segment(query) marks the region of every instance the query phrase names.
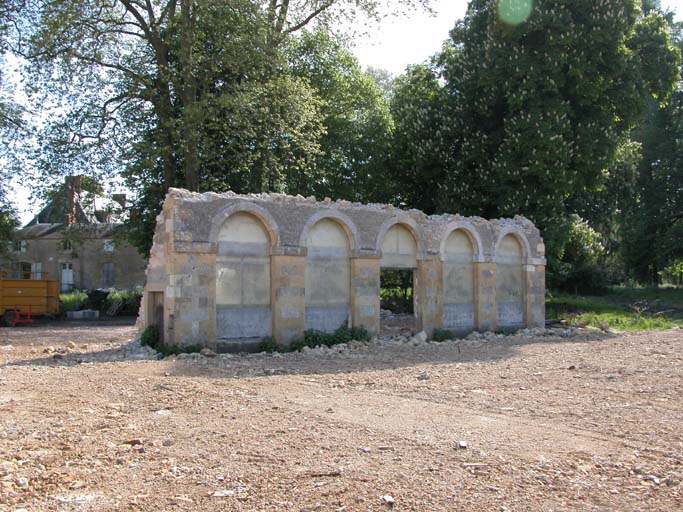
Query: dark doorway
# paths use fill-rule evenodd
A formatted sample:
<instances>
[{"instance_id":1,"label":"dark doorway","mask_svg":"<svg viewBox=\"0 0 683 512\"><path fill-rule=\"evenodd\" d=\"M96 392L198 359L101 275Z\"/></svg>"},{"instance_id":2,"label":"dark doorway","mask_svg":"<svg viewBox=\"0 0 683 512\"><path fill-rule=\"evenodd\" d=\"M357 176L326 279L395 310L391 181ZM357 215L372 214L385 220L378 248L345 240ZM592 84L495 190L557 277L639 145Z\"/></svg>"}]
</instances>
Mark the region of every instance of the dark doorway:
<instances>
[{"instance_id":1,"label":"dark doorway","mask_svg":"<svg viewBox=\"0 0 683 512\"><path fill-rule=\"evenodd\" d=\"M381 309L380 320L380 329L383 334L400 334L405 331L414 331L415 324L414 269L382 268L380 272L380 305Z\"/></svg>"}]
</instances>

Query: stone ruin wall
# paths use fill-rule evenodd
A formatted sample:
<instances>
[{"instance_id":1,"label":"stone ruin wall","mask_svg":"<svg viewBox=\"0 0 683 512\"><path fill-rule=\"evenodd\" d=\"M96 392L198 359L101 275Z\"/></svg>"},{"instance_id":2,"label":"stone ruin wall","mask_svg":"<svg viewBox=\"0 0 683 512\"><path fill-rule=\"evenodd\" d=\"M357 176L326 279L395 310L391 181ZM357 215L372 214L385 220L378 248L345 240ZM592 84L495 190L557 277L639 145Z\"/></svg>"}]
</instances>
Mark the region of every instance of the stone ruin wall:
<instances>
[{"instance_id":1,"label":"stone ruin wall","mask_svg":"<svg viewBox=\"0 0 683 512\"><path fill-rule=\"evenodd\" d=\"M274 194L195 193L171 188L158 217L138 326L159 325L165 344L181 346L198 345L219 349L232 343L271 336L282 345L302 336L305 329L333 330L342 325L363 326L375 334L380 328L380 268L414 268L416 328L430 334L439 327L460 332L493 330L503 327L543 327L545 316L545 248L538 229L526 218L490 220L456 215L428 215L416 210L402 210L388 205L362 204Z\"/></svg>"}]
</instances>

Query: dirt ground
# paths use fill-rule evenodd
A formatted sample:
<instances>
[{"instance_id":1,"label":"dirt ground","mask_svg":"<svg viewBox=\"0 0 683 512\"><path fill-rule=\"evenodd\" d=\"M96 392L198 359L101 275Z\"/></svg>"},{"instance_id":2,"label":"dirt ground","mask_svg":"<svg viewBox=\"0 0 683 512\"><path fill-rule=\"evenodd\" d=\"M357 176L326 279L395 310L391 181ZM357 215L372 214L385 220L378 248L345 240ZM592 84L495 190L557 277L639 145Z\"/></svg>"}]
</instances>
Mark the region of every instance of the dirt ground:
<instances>
[{"instance_id":1,"label":"dirt ground","mask_svg":"<svg viewBox=\"0 0 683 512\"><path fill-rule=\"evenodd\" d=\"M59 325L0 329L0 511L55 511L97 510L156 511L232 510L333 511L389 510L544 511L683 511L683 330L627 334L500 338L487 342L376 346L323 355L303 354L140 359L145 353L123 350L135 333L132 326Z\"/></svg>"}]
</instances>

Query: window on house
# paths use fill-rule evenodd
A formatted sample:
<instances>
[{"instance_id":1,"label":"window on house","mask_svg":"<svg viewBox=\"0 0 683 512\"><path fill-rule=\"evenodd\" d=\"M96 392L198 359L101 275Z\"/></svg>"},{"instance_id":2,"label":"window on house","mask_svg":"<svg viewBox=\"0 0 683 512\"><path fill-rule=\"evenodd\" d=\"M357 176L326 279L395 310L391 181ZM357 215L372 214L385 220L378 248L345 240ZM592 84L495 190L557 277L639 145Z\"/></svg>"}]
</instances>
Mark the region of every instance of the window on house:
<instances>
[{"instance_id":1,"label":"window on house","mask_svg":"<svg viewBox=\"0 0 683 512\"><path fill-rule=\"evenodd\" d=\"M26 252L27 245L25 240L18 240L13 242L13 251L22 253Z\"/></svg>"},{"instance_id":2,"label":"window on house","mask_svg":"<svg viewBox=\"0 0 683 512\"><path fill-rule=\"evenodd\" d=\"M114 286L115 274L114 263L109 262L103 264L102 269L102 287L106 288Z\"/></svg>"},{"instance_id":3,"label":"window on house","mask_svg":"<svg viewBox=\"0 0 683 512\"><path fill-rule=\"evenodd\" d=\"M38 262L36 263L31 263L31 277L34 279L39 279L37 280L43 279L42 266L42 262Z\"/></svg>"},{"instance_id":4,"label":"window on house","mask_svg":"<svg viewBox=\"0 0 683 512\"><path fill-rule=\"evenodd\" d=\"M63 240L60 245L61 250L65 252L69 252L73 250L73 245L71 240Z\"/></svg>"},{"instance_id":5,"label":"window on house","mask_svg":"<svg viewBox=\"0 0 683 512\"><path fill-rule=\"evenodd\" d=\"M9 277L12 279L30 279L31 277L32 266L30 262L13 262L10 266L10 273Z\"/></svg>"},{"instance_id":6,"label":"window on house","mask_svg":"<svg viewBox=\"0 0 683 512\"><path fill-rule=\"evenodd\" d=\"M112 240L104 240L103 247L104 252L113 252L114 248L114 245Z\"/></svg>"}]
</instances>

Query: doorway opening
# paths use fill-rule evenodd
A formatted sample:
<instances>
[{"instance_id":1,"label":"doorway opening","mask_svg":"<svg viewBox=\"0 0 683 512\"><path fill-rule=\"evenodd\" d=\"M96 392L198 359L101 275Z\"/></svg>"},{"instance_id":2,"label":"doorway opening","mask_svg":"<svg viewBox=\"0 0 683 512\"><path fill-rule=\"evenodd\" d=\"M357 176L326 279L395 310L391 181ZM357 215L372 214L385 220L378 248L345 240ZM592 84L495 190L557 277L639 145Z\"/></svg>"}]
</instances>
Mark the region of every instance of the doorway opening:
<instances>
[{"instance_id":1,"label":"doorway opening","mask_svg":"<svg viewBox=\"0 0 683 512\"><path fill-rule=\"evenodd\" d=\"M414 331L416 327L415 302L415 274L414 269L396 268L380 268L380 332L385 335L399 335Z\"/></svg>"}]
</instances>

